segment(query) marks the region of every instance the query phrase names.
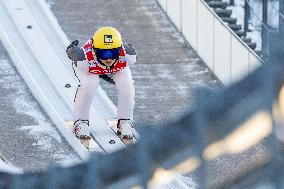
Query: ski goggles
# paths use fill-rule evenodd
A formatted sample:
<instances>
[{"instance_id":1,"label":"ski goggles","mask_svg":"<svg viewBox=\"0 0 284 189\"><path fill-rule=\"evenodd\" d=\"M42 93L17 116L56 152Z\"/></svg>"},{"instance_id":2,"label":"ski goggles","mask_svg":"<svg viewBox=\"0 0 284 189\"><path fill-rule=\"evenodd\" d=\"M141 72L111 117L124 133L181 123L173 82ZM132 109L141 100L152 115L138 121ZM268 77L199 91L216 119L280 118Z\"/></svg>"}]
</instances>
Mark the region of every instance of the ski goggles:
<instances>
[{"instance_id":1,"label":"ski goggles","mask_svg":"<svg viewBox=\"0 0 284 189\"><path fill-rule=\"evenodd\" d=\"M95 52L97 59L105 60L110 59L114 60L119 58L120 51L120 47L119 49L95 49Z\"/></svg>"}]
</instances>

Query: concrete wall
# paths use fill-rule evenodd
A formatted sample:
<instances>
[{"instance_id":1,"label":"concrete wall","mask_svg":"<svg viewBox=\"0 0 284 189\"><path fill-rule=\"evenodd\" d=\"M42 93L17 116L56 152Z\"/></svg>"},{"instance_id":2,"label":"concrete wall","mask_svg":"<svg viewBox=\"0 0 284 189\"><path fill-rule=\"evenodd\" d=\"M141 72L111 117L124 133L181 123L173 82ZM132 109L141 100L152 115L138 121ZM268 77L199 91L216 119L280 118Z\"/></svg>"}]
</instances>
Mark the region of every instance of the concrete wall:
<instances>
[{"instance_id":1,"label":"concrete wall","mask_svg":"<svg viewBox=\"0 0 284 189\"><path fill-rule=\"evenodd\" d=\"M226 85L231 84L246 76L261 65L261 60L253 50L252 50L243 42L239 38L214 12L203 0L157 0L168 16L192 47L197 51L199 55L220 80Z\"/></svg>"}]
</instances>

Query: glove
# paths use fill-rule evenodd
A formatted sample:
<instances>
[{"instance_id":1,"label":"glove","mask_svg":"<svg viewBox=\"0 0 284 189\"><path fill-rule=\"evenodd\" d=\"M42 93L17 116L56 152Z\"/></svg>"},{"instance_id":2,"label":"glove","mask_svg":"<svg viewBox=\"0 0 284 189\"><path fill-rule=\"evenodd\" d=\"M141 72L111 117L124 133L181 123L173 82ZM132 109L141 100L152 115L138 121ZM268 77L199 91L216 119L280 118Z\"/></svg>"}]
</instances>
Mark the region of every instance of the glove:
<instances>
[{"instance_id":1,"label":"glove","mask_svg":"<svg viewBox=\"0 0 284 189\"><path fill-rule=\"evenodd\" d=\"M127 43L123 45L127 54L132 55L136 55L136 53L135 48L131 45L133 44L129 44Z\"/></svg>"},{"instance_id":2,"label":"glove","mask_svg":"<svg viewBox=\"0 0 284 189\"><path fill-rule=\"evenodd\" d=\"M74 61L75 65L77 64L77 61L81 61L85 60L85 55L83 51L80 47L77 47L77 46L79 42L80 41L76 40L74 41L67 47L66 52L70 60Z\"/></svg>"},{"instance_id":3,"label":"glove","mask_svg":"<svg viewBox=\"0 0 284 189\"><path fill-rule=\"evenodd\" d=\"M78 40L74 40L67 48L66 51L67 55L69 53L67 53L69 49L73 47L78 45L79 41Z\"/></svg>"}]
</instances>

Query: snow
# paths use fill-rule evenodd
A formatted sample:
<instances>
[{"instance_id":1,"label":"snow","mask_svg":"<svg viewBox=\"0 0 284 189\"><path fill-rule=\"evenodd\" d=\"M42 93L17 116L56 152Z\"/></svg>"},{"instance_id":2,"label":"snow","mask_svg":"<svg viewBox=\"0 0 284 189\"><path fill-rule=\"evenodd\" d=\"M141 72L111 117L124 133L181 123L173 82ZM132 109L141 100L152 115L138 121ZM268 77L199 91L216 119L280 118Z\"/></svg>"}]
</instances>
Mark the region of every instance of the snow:
<instances>
[{"instance_id":1,"label":"snow","mask_svg":"<svg viewBox=\"0 0 284 189\"><path fill-rule=\"evenodd\" d=\"M54 147L54 139L58 144L62 143L61 137L57 132L51 122L43 115L42 111L38 105L33 99L28 92L24 83L23 85L22 79L16 72L13 67L9 63L9 61L4 59L0 59L1 69L1 74L2 76L0 82L2 87L9 89L13 89L15 92L9 95L9 99L8 100L13 102L15 111L29 116L34 120L34 122L39 124L21 126L19 130L24 131L30 135L36 141L31 145L38 148L43 151L50 152ZM66 155L66 152L57 151L57 153L53 155L54 159L59 162L64 161L67 159L77 159L71 154Z\"/></svg>"}]
</instances>

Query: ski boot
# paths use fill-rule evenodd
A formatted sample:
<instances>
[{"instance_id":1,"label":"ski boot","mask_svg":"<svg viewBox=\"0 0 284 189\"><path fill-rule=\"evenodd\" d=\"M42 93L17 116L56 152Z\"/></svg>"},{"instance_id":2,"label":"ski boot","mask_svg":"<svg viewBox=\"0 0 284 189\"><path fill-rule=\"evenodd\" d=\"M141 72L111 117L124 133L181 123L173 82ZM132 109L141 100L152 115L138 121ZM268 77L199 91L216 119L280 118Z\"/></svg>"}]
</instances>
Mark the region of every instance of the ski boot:
<instances>
[{"instance_id":1,"label":"ski boot","mask_svg":"<svg viewBox=\"0 0 284 189\"><path fill-rule=\"evenodd\" d=\"M87 120L76 120L78 121L74 122L73 127L73 132L79 140L80 139L91 139L90 131L89 126L89 121Z\"/></svg>"},{"instance_id":2,"label":"ski boot","mask_svg":"<svg viewBox=\"0 0 284 189\"><path fill-rule=\"evenodd\" d=\"M131 139L129 140L133 139L133 124L131 120L129 119L119 119L117 125L117 134L123 139Z\"/></svg>"}]
</instances>

